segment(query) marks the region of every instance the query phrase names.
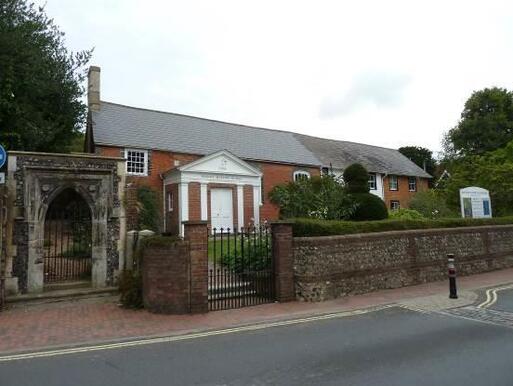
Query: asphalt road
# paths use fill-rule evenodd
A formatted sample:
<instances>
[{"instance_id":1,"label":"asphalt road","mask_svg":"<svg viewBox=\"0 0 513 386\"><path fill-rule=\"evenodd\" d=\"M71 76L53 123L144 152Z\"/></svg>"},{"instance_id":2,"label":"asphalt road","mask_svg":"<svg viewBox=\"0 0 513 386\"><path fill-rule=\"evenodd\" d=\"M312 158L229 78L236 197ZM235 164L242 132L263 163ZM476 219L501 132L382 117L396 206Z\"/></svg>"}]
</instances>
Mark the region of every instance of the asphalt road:
<instances>
[{"instance_id":1,"label":"asphalt road","mask_svg":"<svg viewBox=\"0 0 513 386\"><path fill-rule=\"evenodd\" d=\"M391 385L513 385L513 329L504 325L495 325L447 315L421 313L394 307L368 314L258 330L143 346L0 363L0 386L45 385L82 386L107 385L111 386L148 385Z\"/></svg>"}]
</instances>

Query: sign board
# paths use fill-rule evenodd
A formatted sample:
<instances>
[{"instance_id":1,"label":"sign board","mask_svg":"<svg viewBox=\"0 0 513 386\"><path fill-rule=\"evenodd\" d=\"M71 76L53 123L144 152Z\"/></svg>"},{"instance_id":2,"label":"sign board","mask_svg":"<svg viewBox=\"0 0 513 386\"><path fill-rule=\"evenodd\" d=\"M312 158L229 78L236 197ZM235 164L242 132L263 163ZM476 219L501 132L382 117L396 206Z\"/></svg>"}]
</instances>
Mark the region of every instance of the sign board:
<instances>
[{"instance_id":1,"label":"sign board","mask_svg":"<svg viewBox=\"0 0 513 386\"><path fill-rule=\"evenodd\" d=\"M5 173L1 172L0 173L0 185L5 184Z\"/></svg>"},{"instance_id":2,"label":"sign board","mask_svg":"<svg viewBox=\"0 0 513 386\"><path fill-rule=\"evenodd\" d=\"M485 189L477 187L469 187L460 189L460 197L461 213L463 218L492 218L492 213L491 203L489 191Z\"/></svg>"},{"instance_id":3,"label":"sign board","mask_svg":"<svg viewBox=\"0 0 513 386\"><path fill-rule=\"evenodd\" d=\"M0 146L0 168L2 168L6 162L7 160L7 154L5 150L1 144Z\"/></svg>"}]
</instances>

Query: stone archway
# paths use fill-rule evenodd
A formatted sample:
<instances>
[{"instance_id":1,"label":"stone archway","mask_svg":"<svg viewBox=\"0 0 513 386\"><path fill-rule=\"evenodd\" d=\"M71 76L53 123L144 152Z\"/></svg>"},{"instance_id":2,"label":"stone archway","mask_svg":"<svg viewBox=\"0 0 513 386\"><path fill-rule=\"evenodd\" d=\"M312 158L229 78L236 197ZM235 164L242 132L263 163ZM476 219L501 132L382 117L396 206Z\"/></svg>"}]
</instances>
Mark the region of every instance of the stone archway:
<instances>
[{"instance_id":1,"label":"stone archway","mask_svg":"<svg viewBox=\"0 0 513 386\"><path fill-rule=\"evenodd\" d=\"M52 210L52 205L64 195L71 194L78 196L88 206L90 213L91 235L90 251L91 257L91 285L96 288L106 287L114 284L118 269L124 256L125 219L123 201L125 182L124 159L89 155L74 155L14 152L9 155L8 188L12 194L14 226L11 251L7 268L17 280L20 292L43 292L45 280L44 258L45 254L45 219Z\"/></svg>"}]
</instances>

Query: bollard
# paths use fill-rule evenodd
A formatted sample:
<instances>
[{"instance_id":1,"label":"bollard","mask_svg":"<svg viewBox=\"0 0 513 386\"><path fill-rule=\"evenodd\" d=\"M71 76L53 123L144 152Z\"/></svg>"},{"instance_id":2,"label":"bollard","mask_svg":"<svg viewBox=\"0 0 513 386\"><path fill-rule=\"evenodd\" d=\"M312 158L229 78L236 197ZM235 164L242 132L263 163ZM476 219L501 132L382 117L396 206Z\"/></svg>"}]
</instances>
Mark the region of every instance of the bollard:
<instances>
[{"instance_id":1,"label":"bollard","mask_svg":"<svg viewBox=\"0 0 513 386\"><path fill-rule=\"evenodd\" d=\"M448 262L449 289L450 291L449 295L449 298L453 299L457 299L458 298L457 294L456 279L456 271L454 261L455 261L454 256L454 254L447 254Z\"/></svg>"}]
</instances>

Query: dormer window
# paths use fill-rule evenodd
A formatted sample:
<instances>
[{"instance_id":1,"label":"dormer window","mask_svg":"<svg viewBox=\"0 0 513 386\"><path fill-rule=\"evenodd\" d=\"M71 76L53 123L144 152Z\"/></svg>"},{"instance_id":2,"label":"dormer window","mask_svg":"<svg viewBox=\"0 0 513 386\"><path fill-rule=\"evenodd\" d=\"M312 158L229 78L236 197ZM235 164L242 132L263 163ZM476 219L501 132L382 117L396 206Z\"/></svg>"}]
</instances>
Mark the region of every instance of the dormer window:
<instances>
[{"instance_id":1,"label":"dormer window","mask_svg":"<svg viewBox=\"0 0 513 386\"><path fill-rule=\"evenodd\" d=\"M129 149L125 149L126 166L126 170L127 174L131 175L146 176L148 175L148 150Z\"/></svg>"},{"instance_id":2,"label":"dormer window","mask_svg":"<svg viewBox=\"0 0 513 386\"><path fill-rule=\"evenodd\" d=\"M293 177L295 182L307 180L310 178L310 173L300 170L294 172Z\"/></svg>"}]
</instances>

